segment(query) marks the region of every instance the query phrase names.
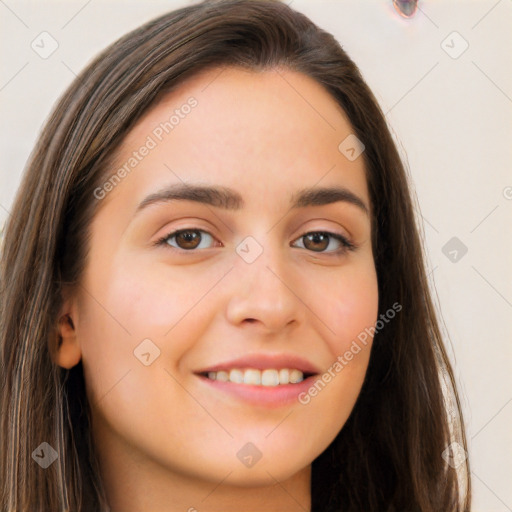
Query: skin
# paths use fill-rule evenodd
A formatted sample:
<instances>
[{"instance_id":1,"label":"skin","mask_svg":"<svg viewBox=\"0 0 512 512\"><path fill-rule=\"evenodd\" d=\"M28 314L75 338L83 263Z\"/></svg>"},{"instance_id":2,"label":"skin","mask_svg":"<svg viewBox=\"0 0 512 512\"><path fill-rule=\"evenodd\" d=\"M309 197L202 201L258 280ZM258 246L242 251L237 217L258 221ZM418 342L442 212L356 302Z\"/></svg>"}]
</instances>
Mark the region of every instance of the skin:
<instances>
[{"instance_id":1,"label":"skin","mask_svg":"<svg viewBox=\"0 0 512 512\"><path fill-rule=\"evenodd\" d=\"M378 288L371 243L371 218L355 205L345 202L290 210L290 193L305 188L336 185L348 188L370 207L363 157L350 161L337 148L353 131L344 112L320 85L305 75L285 70L257 72L228 68L203 71L170 93L145 114L125 139L115 164L120 166L143 145L156 126L193 96L199 104L104 198L91 226L91 250L81 285L66 297L59 326L62 342L54 360L67 369L82 360L92 414L93 436L99 455L102 475L112 512L151 511L310 511L311 462L330 444L346 422L360 391L368 365L372 339L306 406L297 402L281 407L255 406L203 384L193 371L241 356L260 353L294 353L326 371L366 327L376 324L378 308ZM246 202L239 212L184 200L152 205L134 215L140 201L163 186L185 181L220 185L236 189ZM201 230L201 247L190 250L175 237L166 245L154 246L150 244L173 231L184 228ZM358 246L356 250L334 255L343 246L335 239L309 246L303 235L317 231L340 233ZM252 236L262 247L263 253L249 265L235 250L246 236ZM143 339L151 339L161 354L147 367L133 353ZM249 441L261 451L262 458L249 469L237 457L237 452Z\"/></svg>"}]
</instances>

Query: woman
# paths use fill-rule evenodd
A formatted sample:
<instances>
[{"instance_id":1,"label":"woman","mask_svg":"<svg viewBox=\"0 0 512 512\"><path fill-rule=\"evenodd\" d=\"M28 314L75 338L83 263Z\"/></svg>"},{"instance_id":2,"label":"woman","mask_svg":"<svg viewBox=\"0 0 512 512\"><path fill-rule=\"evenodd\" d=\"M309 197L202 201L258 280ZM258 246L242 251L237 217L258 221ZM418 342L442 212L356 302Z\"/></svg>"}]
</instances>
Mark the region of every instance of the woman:
<instances>
[{"instance_id":1,"label":"woman","mask_svg":"<svg viewBox=\"0 0 512 512\"><path fill-rule=\"evenodd\" d=\"M469 511L470 491L464 427L457 394L430 295L406 175L381 110L354 63L332 36L283 3L252 0L205 2L177 10L148 23L115 42L84 70L59 101L35 148L7 224L1 264L1 510L173 511L177 510L446 511Z\"/></svg>"}]
</instances>

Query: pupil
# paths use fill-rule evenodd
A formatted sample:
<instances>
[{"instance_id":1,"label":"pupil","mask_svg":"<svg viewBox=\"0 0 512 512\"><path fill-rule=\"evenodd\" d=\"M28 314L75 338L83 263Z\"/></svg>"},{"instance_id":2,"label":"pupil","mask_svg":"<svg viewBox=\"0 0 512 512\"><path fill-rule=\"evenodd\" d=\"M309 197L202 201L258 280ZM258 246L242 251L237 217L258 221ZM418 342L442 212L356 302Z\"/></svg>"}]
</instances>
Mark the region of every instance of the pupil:
<instances>
[{"instance_id":1,"label":"pupil","mask_svg":"<svg viewBox=\"0 0 512 512\"><path fill-rule=\"evenodd\" d=\"M314 244L322 243L322 240L318 240L323 238L323 243L324 241L323 247L319 248L321 249L325 249L325 242L327 239L326 235L323 233L316 233L312 234L306 236L308 241L313 241Z\"/></svg>"},{"instance_id":2,"label":"pupil","mask_svg":"<svg viewBox=\"0 0 512 512\"><path fill-rule=\"evenodd\" d=\"M197 245L197 241L199 238L196 232L190 231L184 231L177 235L177 237L182 239L184 241L185 247L183 248L195 248ZM196 239L195 244L194 242L194 238Z\"/></svg>"}]
</instances>

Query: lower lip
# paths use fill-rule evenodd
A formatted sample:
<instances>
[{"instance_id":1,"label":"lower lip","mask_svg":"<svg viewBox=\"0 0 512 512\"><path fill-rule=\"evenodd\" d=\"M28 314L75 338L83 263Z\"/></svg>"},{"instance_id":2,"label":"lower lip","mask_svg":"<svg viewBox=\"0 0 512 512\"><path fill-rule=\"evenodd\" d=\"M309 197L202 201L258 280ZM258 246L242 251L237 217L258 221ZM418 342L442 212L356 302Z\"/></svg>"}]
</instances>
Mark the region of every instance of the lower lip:
<instances>
[{"instance_id":1,"label":"lower lip","mask_svg":"<svg viewBox=\"0 0 512 512\"><path fill-rule=\"evenodd\" d=\"M298 383L273 386L268 386L241 384L225 381L212 380L202 375L198 375L201 381L217 390L231 395L246 403L259 406L272 407L283 407L294 403L298 403L298 395L307 391L318 376L316 375L311 376Z\"/></svg>"}]
</instances>

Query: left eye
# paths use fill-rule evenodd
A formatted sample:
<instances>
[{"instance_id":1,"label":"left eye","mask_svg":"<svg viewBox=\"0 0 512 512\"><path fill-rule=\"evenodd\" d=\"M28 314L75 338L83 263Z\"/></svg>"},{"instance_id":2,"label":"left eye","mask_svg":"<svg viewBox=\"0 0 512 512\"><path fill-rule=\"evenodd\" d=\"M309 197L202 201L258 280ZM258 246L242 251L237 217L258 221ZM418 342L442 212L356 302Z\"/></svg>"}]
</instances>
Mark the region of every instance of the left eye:
<instances>
[{"instance_id":1,"label":"left eye","mask_svg":"<svg viewBox=\"0 0 512 512\"><path fill-rule=\"evenodd\" d=\"M320 231L313 231L303 235L297 240L305 240L305 248L310 249L314 252L342 253L348 250L352 250L356 247L347 239L341 235L333 233ZM337 249L329 251L325 251L321 250L330 246L333 240L342 246ZM320 250L315 250L315 244Z\"/></svg>"},{"instance_id":2,"label":"left eye","mask_svg":"<svg viewBox=\"0 0 512 512\"><path fill-rule=\"evenodd\" d=\"M303 248L316 252L341 253L355 248L354 244L341 235L329 232L319 231L307 232L296 240L306 240L303 243ZM169 233L157 241L154 245L168 245L177 250L183 250L188 251L200 248L204 249L208 247L208 239L215 240L211 234L201 229L184 229ZM331 244L334 239L341 247L329 251L325 251ZM206 246L201 246L204 240L206 234ZM174 239L177 246L171 243Z\"/></svg>"}]
</instances>

